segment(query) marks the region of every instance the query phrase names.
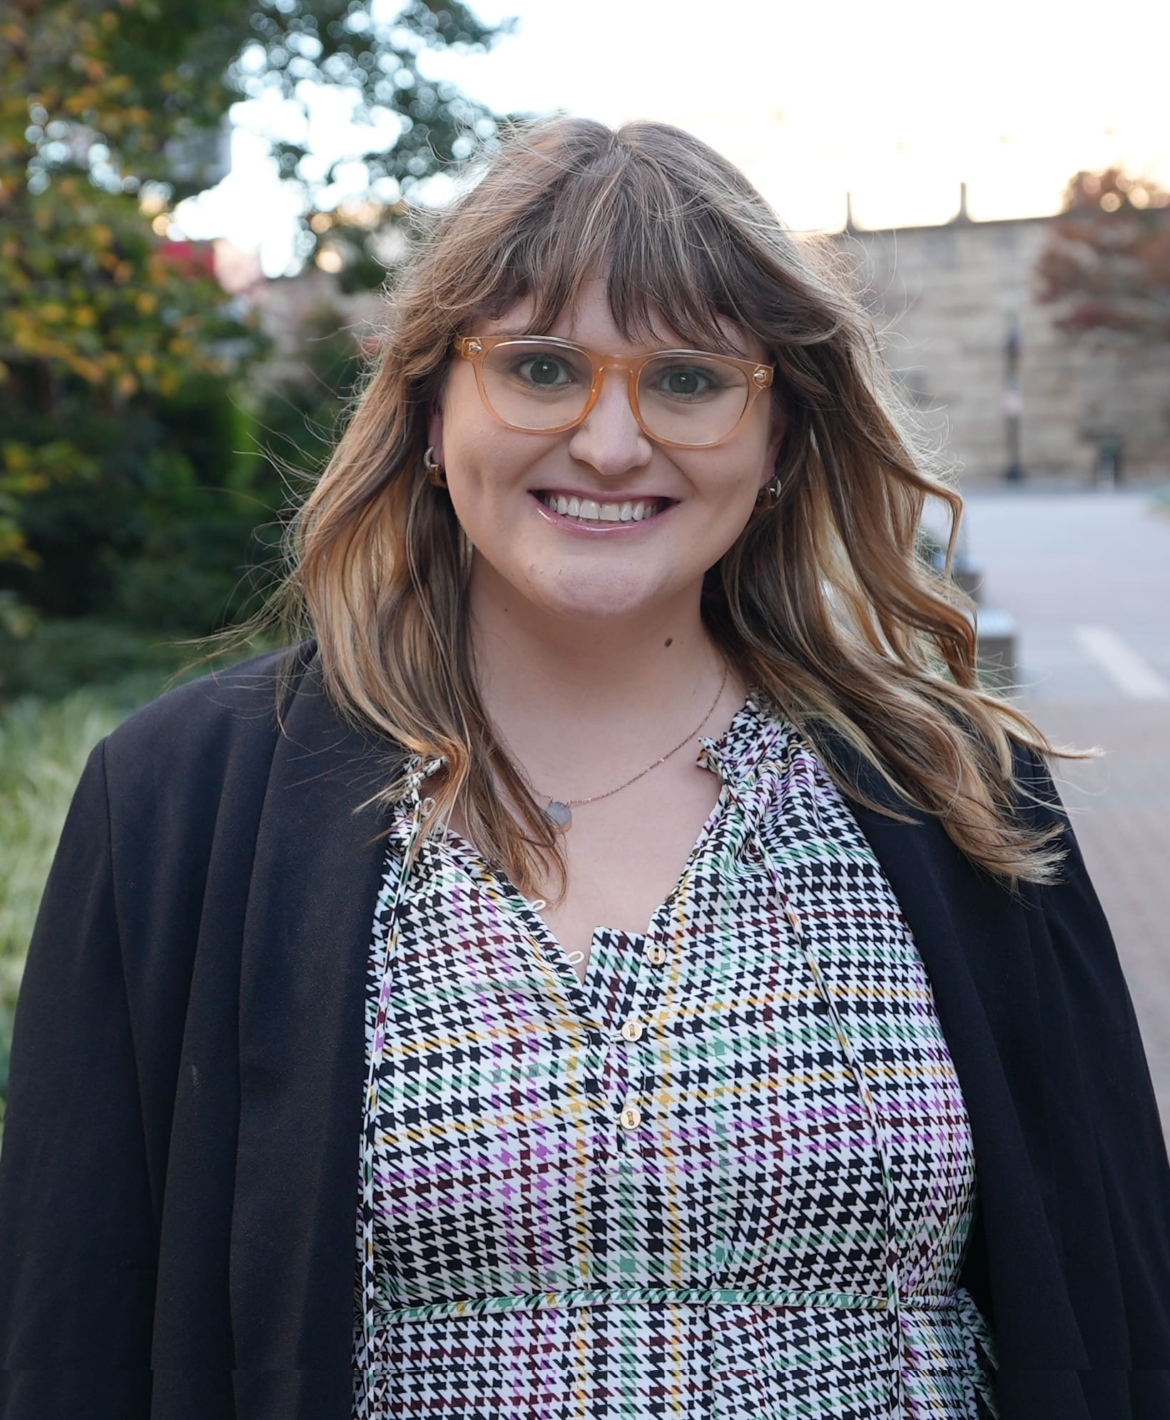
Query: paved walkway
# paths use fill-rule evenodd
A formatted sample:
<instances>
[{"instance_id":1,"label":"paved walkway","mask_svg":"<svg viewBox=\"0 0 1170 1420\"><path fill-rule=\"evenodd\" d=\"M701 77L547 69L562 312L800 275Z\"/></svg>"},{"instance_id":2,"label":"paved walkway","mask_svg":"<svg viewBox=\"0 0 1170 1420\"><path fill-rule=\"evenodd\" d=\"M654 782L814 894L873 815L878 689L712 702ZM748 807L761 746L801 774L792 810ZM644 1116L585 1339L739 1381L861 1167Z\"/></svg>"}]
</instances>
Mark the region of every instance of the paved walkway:
<instances>
[{"instance_id":1,"label":"paved walkway","mask_svg":"<svg viewBox=\"0 0 1170 1420\"><path fill-rule=\"evenodd\" d=\"M1057 777L1095 885L1111 924L1136 1005L1166 1128L1170 1134L1170 510L1158 511L1149 493L1045 494L1013 491L969 493L966 518L968 551L985 572L983 603L1009 611L1019 624L1021 705L1048 734L1063 743L1104 748L1104 758L1088 763L1062 762Z\"/></svg>"}]
</instances>

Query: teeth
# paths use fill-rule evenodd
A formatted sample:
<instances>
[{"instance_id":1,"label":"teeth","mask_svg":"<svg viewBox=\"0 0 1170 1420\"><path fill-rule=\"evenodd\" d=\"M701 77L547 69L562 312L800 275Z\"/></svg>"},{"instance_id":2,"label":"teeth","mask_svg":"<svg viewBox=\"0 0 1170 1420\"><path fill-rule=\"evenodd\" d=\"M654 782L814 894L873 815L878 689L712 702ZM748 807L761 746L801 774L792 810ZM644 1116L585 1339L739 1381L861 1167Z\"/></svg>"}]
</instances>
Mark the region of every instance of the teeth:
<instances>
[{"instance_id":1,"label":"teeth","mask_svg":"<svg viewBox=\"0 0 1170 1420\"><path fill-rule=\"evenodd\" d=\"M594 500L550 494L541 494L541 499L549 508L564 516L606 522L640 521L653 515L659 508L659 500L629 500L619 503L601 503Z\"/></svg>"}]
</instances>

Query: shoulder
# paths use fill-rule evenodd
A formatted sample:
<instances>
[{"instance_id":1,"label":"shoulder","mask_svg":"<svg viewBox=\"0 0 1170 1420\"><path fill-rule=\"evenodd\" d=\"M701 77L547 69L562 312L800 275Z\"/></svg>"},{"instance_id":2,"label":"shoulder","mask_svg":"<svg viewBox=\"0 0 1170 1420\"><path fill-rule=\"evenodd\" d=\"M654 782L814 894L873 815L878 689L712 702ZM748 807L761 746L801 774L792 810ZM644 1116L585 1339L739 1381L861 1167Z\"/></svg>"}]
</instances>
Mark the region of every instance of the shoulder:
<instances>
[{"instance_id":1,"label":"shoulder","mask_svg":"<svg viewBox=\"0 0 1170 1420\"><path fill-rule=\"evenodd\" d=\"M281 713L313 674L314 642L261 655L200 677L170 691L126 719L103 743L107 773L118 776L151 768L167 775L210 768L213 763L250 754L270 755L280 732Z\"/></svg>"}]
</instances>

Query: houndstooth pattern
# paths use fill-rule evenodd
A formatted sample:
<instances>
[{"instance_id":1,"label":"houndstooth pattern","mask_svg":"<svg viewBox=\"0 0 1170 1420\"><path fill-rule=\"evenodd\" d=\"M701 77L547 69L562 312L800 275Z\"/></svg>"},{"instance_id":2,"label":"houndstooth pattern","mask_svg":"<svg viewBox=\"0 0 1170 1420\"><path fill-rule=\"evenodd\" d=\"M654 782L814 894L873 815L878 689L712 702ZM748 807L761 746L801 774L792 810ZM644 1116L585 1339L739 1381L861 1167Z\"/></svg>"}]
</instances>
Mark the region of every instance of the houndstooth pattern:
<instances>
[{"instance_id":1,"label":"houndstooth pattern","mask_svg":"<svg viewBox=\"0 0 1170 1420\"><path fill-rule=\"evenodd\" d=\"M832 780L789 723L752 696L719 742L703 739L699 762L722 779L721 795L675 888L642 935L598 928L583 985L537 912L465 842L450 834L429 839L409 869L406 855L426 811L425 778L438 766L418 764L391 836L376 914L367 1003L368 1083L362 1153L355 1363L355 1419L598 1420L751 1416L753 1420L968 1420L994 1414L992 1341L972 1299L956 1285L975 1201L974 1163L967 1117L923 967L892 891ZM633 1129L618 1120L631 1104L642 1113ZM630 1020L643 1028L635 1040L620 1031Z\"/></svg>"}]
</instances>

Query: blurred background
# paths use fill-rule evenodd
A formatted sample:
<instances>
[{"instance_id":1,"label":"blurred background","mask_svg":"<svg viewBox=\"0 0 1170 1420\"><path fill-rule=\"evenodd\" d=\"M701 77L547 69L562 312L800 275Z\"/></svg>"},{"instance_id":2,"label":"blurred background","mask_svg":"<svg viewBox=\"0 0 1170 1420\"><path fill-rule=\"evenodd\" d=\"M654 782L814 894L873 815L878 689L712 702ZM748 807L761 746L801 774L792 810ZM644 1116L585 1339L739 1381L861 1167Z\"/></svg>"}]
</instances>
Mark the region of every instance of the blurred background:
<instances>
[{"instance_id":1,"label":"blurred background","mask_svg":"<svg viewBox=\"0 0 1170 1420\"><path fill-rule=\"evenodd\" d=\"M976 595L983 669L1061 742L1104 747L1104 758L1061 770L1061 785L1129 974L1166 1120L1170 1112L1170 118L1148 57L1170 47L1170 9L1130 0L1099 9L991 0L976 9L896 0L880 7L844 0L831 7L751 0L736 5L595 0L586 8L504 0L108 0L7 0L0 12L0 1014L0 1110L13 1006L39 895L69 798L90 747L194 658L189 642L248 616L278 576L282 519L327 458L366 356L376 348L383 296L412 240L412 215L448 201L510 118L561 111L617 122L645 116L688 127L740 165L798 234L834 245L872 312L888 359L930 438L954 467L968 504L955 574ZM945 528L931 524L922 544L937 559Z\"/></svg>"}]
</instances>

